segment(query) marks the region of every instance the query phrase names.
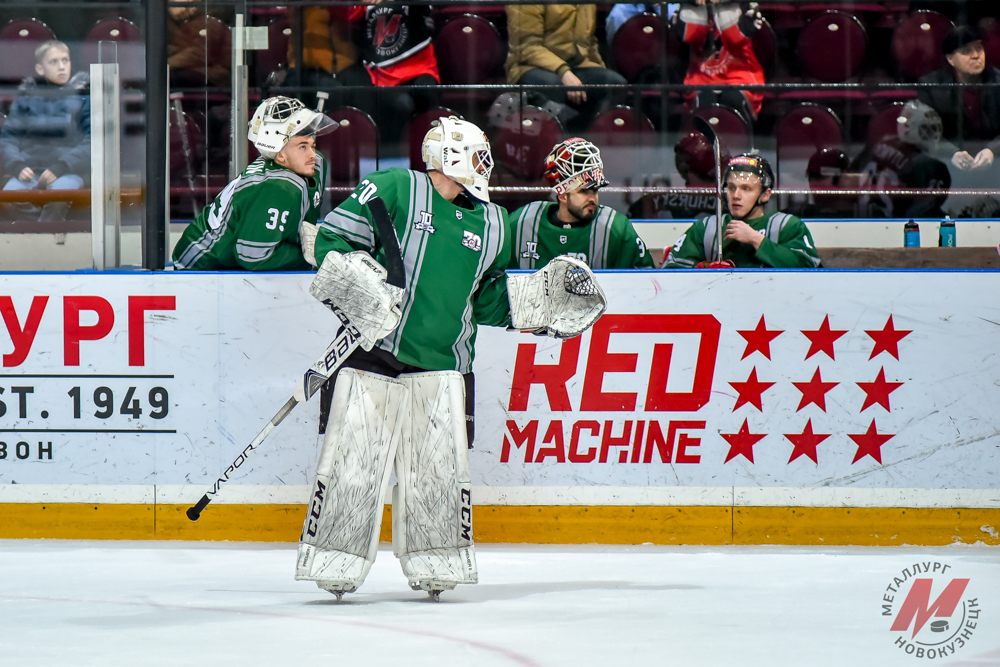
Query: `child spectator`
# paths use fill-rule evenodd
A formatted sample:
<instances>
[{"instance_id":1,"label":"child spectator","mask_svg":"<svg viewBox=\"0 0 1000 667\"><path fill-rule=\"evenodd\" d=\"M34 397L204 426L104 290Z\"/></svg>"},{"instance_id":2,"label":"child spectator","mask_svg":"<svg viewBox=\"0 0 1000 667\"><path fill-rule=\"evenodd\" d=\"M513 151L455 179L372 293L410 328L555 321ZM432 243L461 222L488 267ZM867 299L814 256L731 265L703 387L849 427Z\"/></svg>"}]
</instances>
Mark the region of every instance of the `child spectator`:
<instances>
[{"instance_id":1,"label":"child spectator","mask_svg":"<svg viewBox=\"0 0 1000 667\"><path fill-rule=\"evenodd\" d=\"M9 179L3 190L28 190L39 189L62 190L83 188L90 165L90 98L86 91L89 79L83 71L73 76L69 49L63 42L52 40L43 43L35 50L37 77L24 79L20 87L20 95L14 102L0 134L0 149ZM41 209L28 204L15 204L13 214L20 216L41 214L40 220L63 220L70 207L69 202L50 202Z\"/></svg>"}]
</instances>

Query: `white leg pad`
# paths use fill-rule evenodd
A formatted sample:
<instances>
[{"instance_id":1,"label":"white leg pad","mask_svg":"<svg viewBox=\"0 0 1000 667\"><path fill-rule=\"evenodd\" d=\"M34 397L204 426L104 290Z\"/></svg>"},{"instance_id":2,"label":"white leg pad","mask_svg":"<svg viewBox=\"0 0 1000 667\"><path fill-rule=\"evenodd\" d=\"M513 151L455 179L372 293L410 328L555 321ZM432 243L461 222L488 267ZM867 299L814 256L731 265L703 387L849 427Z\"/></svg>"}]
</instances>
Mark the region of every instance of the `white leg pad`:
<instances>
[{"instance_id":1,"label":"white leg pad","mask_svg":"<svg viewBox=\"0 0 1000 667\"><path fill-rule=\"evenodd\" d=\"M465 420L464 383L461 374L453 371L404 374L399 379L408 385L410 396L410 437L402 439L396 454L395 464L398 483L393 490L393 547L412 588L433 591L449 590L457 584L477 584L478 576L472 537L471 481Z\"/></svg>"},{"instance_id":2,"label":"white leg pad","mask_svg":"<svg viewBox=\"0 0 1000 667\"><path fill-rule=\"evenodd\" d=\"M316 581L318 586L332 592L356 590L363 582L376 557L385 496L397 447L403 435L409 431L409 398L406 384L394 379L353 369L342 369L337 380L316 479L298 551L295 579Z\"/></svg>"}]
</instances>

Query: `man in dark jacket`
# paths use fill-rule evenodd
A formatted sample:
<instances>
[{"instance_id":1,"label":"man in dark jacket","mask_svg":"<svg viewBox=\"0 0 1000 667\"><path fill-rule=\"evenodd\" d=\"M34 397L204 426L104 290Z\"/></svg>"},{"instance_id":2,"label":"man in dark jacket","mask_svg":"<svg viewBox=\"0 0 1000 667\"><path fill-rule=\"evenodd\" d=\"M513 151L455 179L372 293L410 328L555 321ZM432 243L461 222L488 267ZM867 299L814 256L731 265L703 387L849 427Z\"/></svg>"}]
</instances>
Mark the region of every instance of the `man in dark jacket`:
<instances>
[{"instance_id":1,"label":"man in dark jacket","mask_svg":"<svg viewBox=\"0 0 1000 667\"><path fill-rule=\"evenodd\" d=\"M990 169L1000 148L1000 87L986 86L927 88L920 90L920 99L938 112L943 122L942 158L950 161L953 166L962 171L972 171ZM920 83L947 84L1000 84L1000 71L987 63L981 36L969 27L962 26L953 30L943 41L942 50L948 62L946 66L920 79Z\"/></svg>"},{"instance_id":2,"label":"man in dark jacket","mask_svg":"<svg viewBox=\"0 0 1000 667\"><path fill-rule=\"evenodd\" d=\"M71 77L70 51L64 43L53 40L42 43L36 51L36 78L25 79L20 88L21 94L12 105L10 113L0 133L0 152L9 178L3 190L62 189L78 189L83 187L90 163L90 96L86 94L87 76L83 72ZM42 211L42 219L50 220L64 217L69 207L67 202L51 202ZM29 211L18 209L21 215Z\"/></svg>"}]
</instances>

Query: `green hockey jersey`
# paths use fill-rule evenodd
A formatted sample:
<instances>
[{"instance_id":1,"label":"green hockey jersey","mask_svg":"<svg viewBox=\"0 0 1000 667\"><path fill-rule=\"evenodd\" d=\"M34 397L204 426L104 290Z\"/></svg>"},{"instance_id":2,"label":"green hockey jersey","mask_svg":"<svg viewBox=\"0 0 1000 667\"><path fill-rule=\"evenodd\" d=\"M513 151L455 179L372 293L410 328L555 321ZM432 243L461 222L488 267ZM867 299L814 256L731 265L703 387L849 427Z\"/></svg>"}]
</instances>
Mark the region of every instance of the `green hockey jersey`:
<instances>
[{"instance_id":1,"label":"green hockey jersey","mask_svg":"<svg viewBox=\"0 0 1000 667\"><path fill-rule=\"evenodd\" d=\"M185 230L173 251L174 269L276 271L311 270L309 263L303 258L299 241L299 225L303 220L313 223L318 221L326 177L326 163L318 152L315 177L306 179L292 171L262 157L252 163L220 193L211 205L205 208Z\"/></svg>"},{"instance_id":2,"label":"green hockey jersey","mask_svg":"<svg viewBox=\"0 0 1000 667\"><path fill-rule=\"evenodd\" d=\"M509 268L534 269L543 267L553 258L560 255L568 255L584 261L593 269L653 268L652 258L641 238L636 233L629 219L607 206L599 206L590 224L566 225L554 217L559 205L553 202L534 202L515 211L510 217L514 238L514 250Z\"/></svg>"},{"instance_id":3,"label":"green hockey jersey","mask_svg":"<svg viewBox=\"0 0 1000 667\"><path fill-rule=\"evenodd\" d=\"M750 245L734 241L723 241L722 254L724 259L733 261L737 268L818 268L821 262L810 233L803 221L797 217L779 212L774 212L755 219L745 221L749 226L763 234L764 239L756 250ZM693 268L700 262L717 260L715 249L717 216L711 215L696 221L670 250L664 262L664 268ZM721 233L724 239L725 227L733 217L725 213Z\"/></svg>"},{"instance_id":4,"label":"green hockey jersey","mask_svg":"<svg viewBox=\"0 0 1000 667\"><path fill-rule=\"evenodd\" d=\"M384 265L385 253L374 227L367 201L376 195L384 200L398 236L406 275L406 294L401 306L402 318L397 330L377 344L401 361L428 370L456 370L463 373L471 372L477 325L507 326L511 320L504 272L511 254L505 210L497 205L473 200L471 210L448 201L436 191L428 174L402 169L393 169L372 173L358 185L353 194L324 218L317 238L315 256L320 264L329 252L366 251Z\"/></svg>"}]
</instances>

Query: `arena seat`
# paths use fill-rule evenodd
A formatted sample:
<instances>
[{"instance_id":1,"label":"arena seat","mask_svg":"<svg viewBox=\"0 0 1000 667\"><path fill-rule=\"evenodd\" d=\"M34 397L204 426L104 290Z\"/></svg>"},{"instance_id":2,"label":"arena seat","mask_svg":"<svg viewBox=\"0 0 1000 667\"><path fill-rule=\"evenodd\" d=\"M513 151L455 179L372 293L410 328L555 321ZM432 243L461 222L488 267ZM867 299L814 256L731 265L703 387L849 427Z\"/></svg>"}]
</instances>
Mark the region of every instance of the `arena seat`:
<instances>
[{"instance_id":1,"label":"arena seat","mask_svg":"<svg viewBox=\"0 0 1000 667\"><path fill-rule=\"evenodd\" d=\"M915 80L932 72L941 67L944 61L940 49L943 39L955 27L948 18L934 11L921 10L914 13L899 24L893 33L892 42L892 52L899 77L906 80Z\"/></svg>"},{"instance_id":2,"label":"arena seat","mask_svg":"<svg viewBox=\"0 0 1000 667\"><path fill-rule=\"evenodd\" d=\"M341 128L317 137L317 146L328 161L331 185L356 186L360 181L362 159L374 161L377 155L378 139L376 124L370 115L354 107L341 107L328 113L331 118L339 122Z\"/></svg>"},{"instance_id":3,"label":"arena seat","mask_svg":"<svg viewBox=\"0 0 1000 667\"><path fill-rule=\"evenodd\" d=\"M423 172L427 171L422 156L422 146L423 138L432 126L433 121L451 116L459 115L450 109L443 107L436 107L428 110L418 115L411 120L404 134L404 140L409 148L410 169Z\"/></svg>"},{"instance_id":4,"label":"arena seat","mask_svg":"<svg viewBox=\"0 0 1000 667\"><path fill-rule=\"evenodd\" d=\"M35 49L44 41L56 39L54 32L43 22L33 19L16 19L9 22L0 32L0 83L18 83L26 77L35 76Z\"/></svg>"},{"instance_id":5,"label":"arena seat","mask_svg":"<svg viewBox=\"0 0 1000 667\"><path fill-rule=\"evenodd\" d=\"M752 39L755 55L767 75L770 69L774 65L777 51L777 36L771 24L764 18L760 29L753 34Z\"/></svg>"},{"instance_id":6,"label":"arena seat","mask_svg":"<svg viewBox=\"0 0 1000 667\"><path fill-rule=\"evenodd\" d=\"M268 32L268 48L254 51L254 55L256 68L255 79L259 85L278 85L272 78L275 74L287 68L289 64L288 47L292 32L290 24L283 15L273 19L267 26Z\"/></svg>"},{"instance_id":7,"label":"arena seat","mask_svg":"<svg viewBox=\"0 0 1000 667\"><path fill-rule=\"evenodd\" d=\"M515 178L529 182L539 182L544 172L544 160L554 145L563 140L563 130L557 118L546 110L526 104L517 112L508 117L498 131L494 144L493 154L497 162Z\"/></svg>"},{"instance_id":8,"label":"arena seat","mask_svg":"<svg viewBox=\"0 0 1000 667\"><path fill-rule=\"evenodd\" d=\"M819 149L843 146L843 132L840 120L832 110L815 104L805 103L780 118L776 131L776 139L779 162L783 159L808 159Z\"/></svg>"},{"instance_id":9,"label":"arena seat","mask_svg":"<svg viewBox=\"0 0 1000 667\"><path fill-rule=\"evenodd\" d=\"M198 67L171 69L171 82L173 83L176 77L186 82L200 81L199 85L209 86L207 66L220 66L224 63L227 71L232 58L231 29L223 21L211 16L198 16L183 23L175 34L171 44L183 46L197 44L204 51L205 61Z\"/></svg>"},{"instance_id":10,"label":"arena seat","mask_svg":"<svg viewBox=\"0 0 1000 667\"><path fill-rule=\"evenodd\" d=\"M84 65L100 63L100 42L116 42L120 79L124 82L142 82L145 78L145 53L144 36L135 24L125 18L101 19L89 30L80 49Z\"/></svg>"},{"instance_id":11,"label":"arena seat","mask_svg":"<svg viewBox=\"0 0 1000 667\"><path fill-rule=\"evenodd\" d=\"M438 61L442 84L479 84L496 82L500 77L504 47L498 30L491 22L477 15L465 14L449 21L442 27L434 41L434 46Z\"/></svg>"},{"instance_id":12,"label":"arena seat","mask_svg":"<svg viewBox=\"0 0 1000 667\"><path fill-rule=\"evenodd\" d=\"M658 68L665 49L661 17L651 13L643 13L631 17L623 23L615 34L611 47L616 70L630 82L634 82L645 69Z\"/></svg>"},{"instance_id":13,"label":"arena seat","mask_svg":"<svg viewBox=\"0 0 1000 667\"><path fill-rule=\"evenodd\" d=\"M870 147L887 137L893 137L897 136L897 128L902 110L905 103L901 102L896 102L889 107L880 111L872 117L869 123L867 134L867 142Z\"/></svg>"},{"instance_id":14,"label":"arena seat","mask_svg":"<svg viewBox=\"0 0 1000 667\"><path fill-rule=\"evenodd\" d=\"M829 83L842 82L856 75L860 70L866 54L868 37L860 21L854 16L838 11L828 11L810 21L799 34L796 51L798 60L806 74L820 81Z\"/></svg>"},{"instance_id":15,"label":"arena seat","mask_svg":"<svg viewBox=\"0 0 1000 667\"><path fill-rule=\"evenodd\" d=\"M753 143L749 122L736 110L724 105L714 104L708 106L695 109L692 114L705 119L714 129L724 150L732 155L736 155L751 150ZM686 134L693 129L692 121L689 116L682 123L682 133Z\"/></svg>"},{"instance_id":16,"label":"arena seat","mask_svg":"<svg viewBox=\"0 0 1000 667\"><path fill-rule=\"evenodd\" d=\"M627 106L618 106L598 113L593 119L588 130L588 138L599 147L610 146L624 146L643 145L655 131L653 124L645 115Z\"/></svg>"},{"instance_id":17,"label":"arena seat","mask_svg":"<svg viewBox=\"0 0 1000 667\"><path fill-rule=\"evenodd\" d=\"M994 67L1000 67L1000 20L990 17L982 19L979 23L979 28L983 37L983 42L988 63Z\"/></svg>"}]
</instances>

